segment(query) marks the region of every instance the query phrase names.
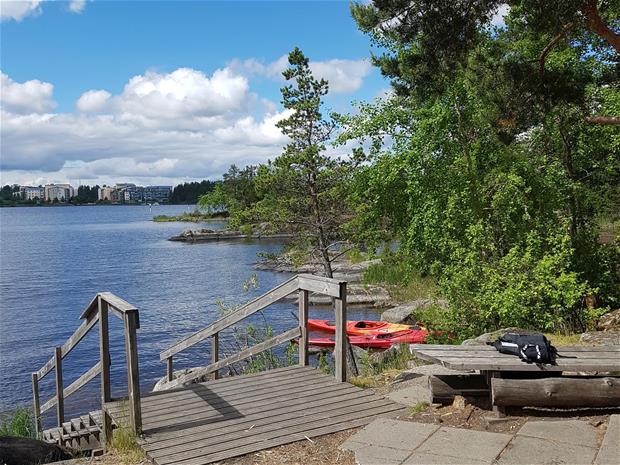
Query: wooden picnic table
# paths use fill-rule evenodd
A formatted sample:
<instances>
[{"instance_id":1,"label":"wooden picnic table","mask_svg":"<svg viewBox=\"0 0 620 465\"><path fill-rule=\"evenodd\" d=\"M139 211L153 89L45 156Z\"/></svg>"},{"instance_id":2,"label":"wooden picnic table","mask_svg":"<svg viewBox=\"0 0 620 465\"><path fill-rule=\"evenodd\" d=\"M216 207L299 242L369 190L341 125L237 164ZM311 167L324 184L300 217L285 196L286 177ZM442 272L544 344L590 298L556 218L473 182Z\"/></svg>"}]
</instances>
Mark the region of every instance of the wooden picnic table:
<instances>
[{"instance_id":1,"label":"wooden picnic table","mask_svg":"<svg viewBox=\"0 0 620 465\"><path fill-rule=\"evenodd\" d=\"M620 378L598 378L594 379L585 377L558 380L557 376L567 372L576 374L607 372L620 372L620 347L559 347L555 364L544 364L526 363L515 356L498 352L494 347L486 345L436 345L418 344L411 346L411 351L419 358L454 370L463 371L477 370L486 377L493 410L499 414L503 414L502 400L498 401L498 397L494 391L501 386L506 389L506 383L502 384L502 379L520 372L530 373L535 380L530 380L530 386L534 382L538 382L541 389L547 389L542 397L551 406L556 406L562 399L579 397L584 398L583 392L569 393L557 393L558 389L582 390L588 380L587 390L591 395L593 406L599 406L603 403L607 404L616 402L620 386ZM597 389L601 390L601 395L604 399L596 399ZM545 384L545 373L548 373L550 380ZM591 385L595 385L594 390L590 389ZM527 387L527 380L522 385ZM529 394L523 393L524 398ZM620 400L616 405L620 406Z\"/></svg>"}]
</instances>

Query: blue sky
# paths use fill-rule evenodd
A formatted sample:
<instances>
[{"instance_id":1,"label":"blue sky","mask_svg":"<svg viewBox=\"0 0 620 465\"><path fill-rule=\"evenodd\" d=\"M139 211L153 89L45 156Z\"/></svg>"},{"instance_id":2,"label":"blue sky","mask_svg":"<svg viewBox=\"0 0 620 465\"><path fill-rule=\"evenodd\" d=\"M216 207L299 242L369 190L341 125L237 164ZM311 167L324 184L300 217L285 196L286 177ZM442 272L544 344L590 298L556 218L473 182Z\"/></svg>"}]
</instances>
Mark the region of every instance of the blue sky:
<instances>
[{"instance_id":1,"label":"blue sky","mask_svg":"<svg viewBox=\"0 0 620 465\"><path fill-rule=\"evenodd\" d=\"M369 63L371 47L369 39L358 31L349 13L349 2L282 2L119 1L59 2L44 1L10 2L1 0L2 137L0 167L1 183L35 183L61 181L90 184L129 181L144 184L158 182L175 183L187 180L218 177L230 164L256 163L278 155L285 140L275 129L274 123L284 115L279 103L285 54L298 45L311 60L314 72L329 79L332 91L326 106L337 111L352 111L351 100L370 100L390 86Z\"/></svg>"}]
</instances>

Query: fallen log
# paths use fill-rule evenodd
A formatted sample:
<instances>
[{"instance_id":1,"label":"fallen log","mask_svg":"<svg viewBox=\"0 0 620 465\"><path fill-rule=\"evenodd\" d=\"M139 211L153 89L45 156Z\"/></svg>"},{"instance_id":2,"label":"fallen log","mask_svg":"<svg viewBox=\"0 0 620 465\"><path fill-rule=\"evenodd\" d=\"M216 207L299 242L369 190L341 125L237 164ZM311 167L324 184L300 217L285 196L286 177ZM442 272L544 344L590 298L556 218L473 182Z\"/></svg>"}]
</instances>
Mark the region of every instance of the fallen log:
<instances>
[{"instance_id":1,"label":"fallen log","mask_svg":"<svg viewBox=\"0 0 620 465\"><path fill-rule=\"evenodd\" d=\"M555 407L566 408L589 407L620 407L620 378L612 377L555 377L553 378L531 379L511 379L495 378L491 379L492 387L492 404L499 406Z\"/></svg>"},{"instance_id":2,"label":"fallen log","mask_svg":"<svg viewBox=\"0 0 620 465\"><path fill-rule=\"evenodd\" d=\"M484 376L476 374L464 374L462 375L435 375L429 377L429 388L431 395L431 403L444 404L451 404L455 396L470 397L489 397L489 390Z\"/></svg>"}]
</instances>

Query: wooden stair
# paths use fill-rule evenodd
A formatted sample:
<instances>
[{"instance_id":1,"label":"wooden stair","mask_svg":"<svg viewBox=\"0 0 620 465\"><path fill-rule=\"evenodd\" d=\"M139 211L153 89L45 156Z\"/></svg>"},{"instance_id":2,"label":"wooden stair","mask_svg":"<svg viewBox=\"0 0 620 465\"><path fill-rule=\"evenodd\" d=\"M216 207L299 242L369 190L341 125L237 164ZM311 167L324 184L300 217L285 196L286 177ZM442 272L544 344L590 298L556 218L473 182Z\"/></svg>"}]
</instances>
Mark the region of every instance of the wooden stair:
<instances>
[{"instance_id":1,"label":"wooden stair","mask_svg":"<svg viewBox=\"0 0 620 465\"><path fill-rule=\"evenodd\" d=\"M77 450L86 451L94 451L102 448L100 441L101 433L101 411L91 411L87 414L63 423L61 427L56 427L45 430L42 433L43 440L49 443L54 443Z\"/></svg>"}]
</instances>

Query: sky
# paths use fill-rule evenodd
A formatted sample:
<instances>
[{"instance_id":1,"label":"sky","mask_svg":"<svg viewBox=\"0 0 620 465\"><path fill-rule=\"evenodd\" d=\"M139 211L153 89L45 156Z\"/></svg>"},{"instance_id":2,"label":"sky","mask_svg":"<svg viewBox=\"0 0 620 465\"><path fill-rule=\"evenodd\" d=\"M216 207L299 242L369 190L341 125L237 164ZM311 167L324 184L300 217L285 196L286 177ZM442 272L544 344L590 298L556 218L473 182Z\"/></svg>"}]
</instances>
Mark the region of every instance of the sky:
<instances>
[{"instance_id":1,"label":"sky","mask_svg":"<svg viewBox=\"0 0 620 465\"><path fill-rule=\"evenodd\" d=\"M310 58L313 73L330 81L330 93L326 99L326 110L353 112L352 101L371 100L389 90L389 84L369 62L371 47L369 38L357 30L346 1L211 2L203 1L0 1L0 82L0 183L7 184L37 185L52 182L69 182L73 184L113 184L119 182L174 185L182 182L218 178L233 163L241 166L263 162L280 154L287 141L274 124L286 115L279 101L287 55L296 45Z\"/></svg>"}]
</instances>

